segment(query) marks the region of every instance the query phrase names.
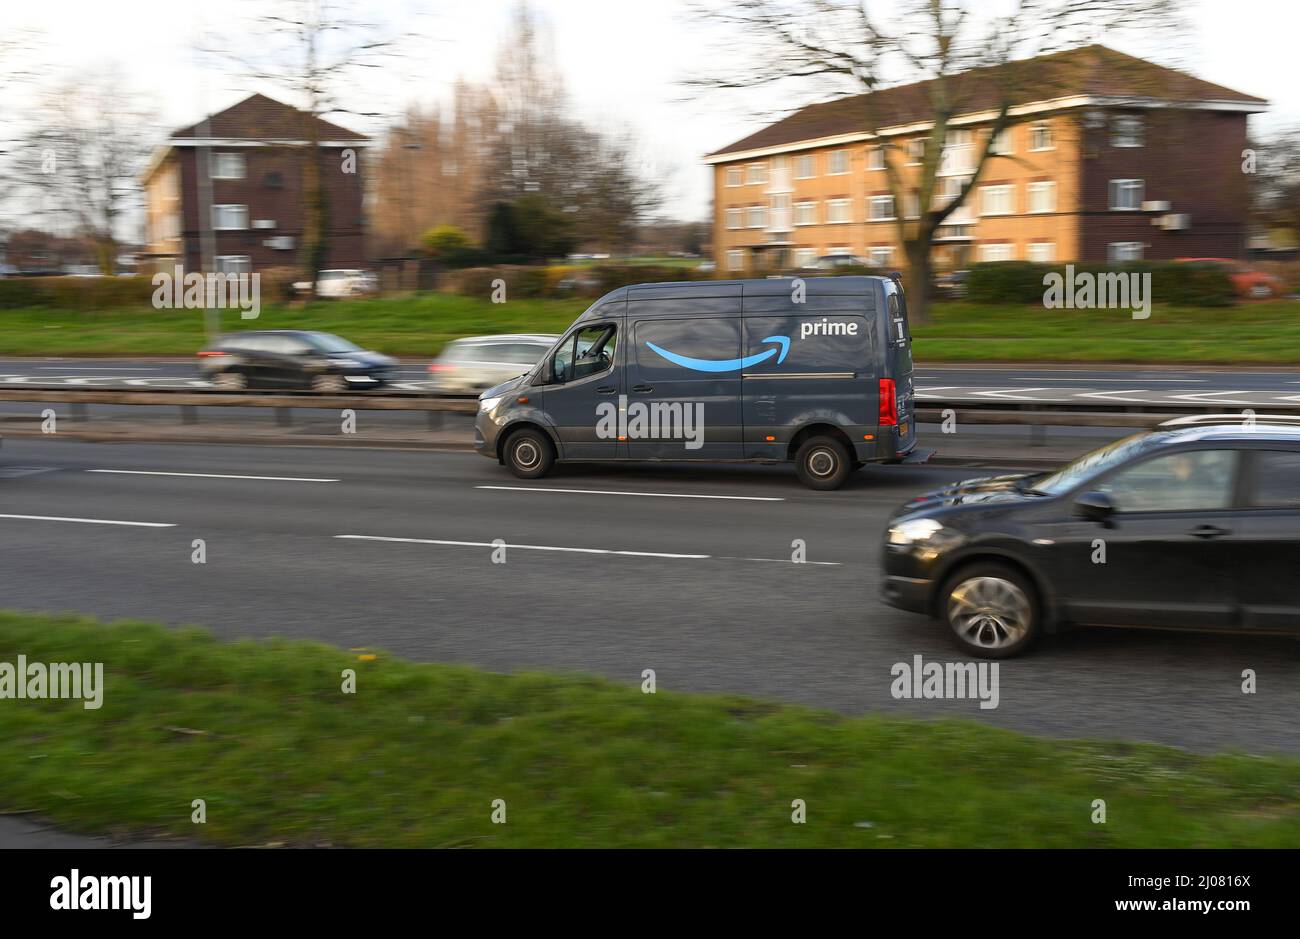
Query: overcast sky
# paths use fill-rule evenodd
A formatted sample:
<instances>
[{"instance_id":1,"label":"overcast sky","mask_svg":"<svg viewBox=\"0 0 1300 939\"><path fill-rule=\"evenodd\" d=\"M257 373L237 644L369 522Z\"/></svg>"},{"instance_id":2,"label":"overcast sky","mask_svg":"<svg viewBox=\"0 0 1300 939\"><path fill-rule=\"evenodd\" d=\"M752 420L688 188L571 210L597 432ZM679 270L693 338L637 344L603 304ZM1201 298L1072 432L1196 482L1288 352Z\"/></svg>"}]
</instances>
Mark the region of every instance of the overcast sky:
<instances>
[{"instance_id":1,"label":"overcast sky","mask_svg":"<svg viewBox=\"0 0 1300 939\"><path fill-rule=\"evenodd\" d=\"M549 24L574 105L583 118L634 132L648 163L667 181L667 213L682 218L706 218L709 204L709 178L700 157L747 134L787 109L826 96L819 88L772 97L686 90L679 81L710 59L713 38L685 16L686 0L531 0ZM239 100L251 87L234 76L203 67L194 49L198 37L233 48L257 43L257 36L239 28L238 11L258 6L256 0L55 0L6 0L6 28L33 26L45 36L39 72L49 82L90 66L117 65L170 129L183 126ZM1104 34L1099 39L1124 51L1183 68L1207 80L1271 100L1272 112L1251 120L1259 128L1300 123L1300 87L1294 42L1300 33L1300 0L1192 0L1188 5L1189 32L1175 43ZM425 37L411 42L407 54L355 90L350 106L398 114L408 103L437 103L458 76L473 80L490 76L498 42L516 0L369 0L358 7L367 15L381 15L392 29ZM378 122L339 120L364 132L380 130ZM282 90L263 85L258 90L286 99ZM887 11L893 0L879 0L878 5ZM981 7L1004 0L980 0Z\"/></svg>"}]
</instances>

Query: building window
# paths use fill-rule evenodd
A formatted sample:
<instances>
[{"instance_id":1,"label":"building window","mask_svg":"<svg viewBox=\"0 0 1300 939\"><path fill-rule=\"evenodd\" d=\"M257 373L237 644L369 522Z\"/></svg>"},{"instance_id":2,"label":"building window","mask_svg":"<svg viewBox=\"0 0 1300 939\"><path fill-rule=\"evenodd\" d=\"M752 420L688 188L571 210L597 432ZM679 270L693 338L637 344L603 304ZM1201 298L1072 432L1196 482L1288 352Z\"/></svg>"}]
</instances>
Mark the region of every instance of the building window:
<instances>
[{"instance_id":1,"label":"building window","mask_svg":"<svg viewBox=\"0 0 1300 939\"><path fill-rule=\"evenodd\" d=\"M1107 250L1107 260L1112 263L1118 263L1141 260L1143 256L1144 244L1140 242L1115 242L1109 244Z\"/></svg>"},{"instance_id":2,"label":"building window","mask_svg":"<svg viewBox=\"0 0 1300 939\"><path fill-rule=\"evenodd\" d=\"M851 255L851 248L848 246L833 246L828 249L828 255L838 257Z\"/></svg>"},{"instance_id":3,"label":"building window","mask_svg":"<svg viewBox=\"0 0 1300 939\"><path fill-rule=\"evenodd\" d=\"M849 152L846 150L831 151L828 155L828 175L843 175L849 173Z\"/></svg>"},{"instance_id":4,"label":"building window","mask_svg":"<svg viewBox=\"0 0 1300 939\"><path fill-rule=\"evenodd\" d=\"M251 272L251 260L250 256L235 255L215 256L215 269L217 273L228 274L242 274Z\"/></svg>"},{"instance_id":5,"label":"building window","mask_svg":"<svg viewBox=\"0 0 1300 939\"><path fill-rule=\"evenodd\" d=\"M915 190L911 190L905 193L904 200L904 217L907 219L918 219L920 216L920 198L919 193Z\"/></svg>"},{"instance_id":6,"label":"building window","mask_svg":"<svg viewBox=\"0 0 1300 939\"><path fill-rule=\"evenodd\" d=\"M1027 247L1027 259L1032 262L1039 263L1052 263L1055 259L1055 247L1053 242L1032 242Z\"/></svg>"},{"instance_id":7,"label":"building window","mask_svg":"<svg viewBox=\"0 0 1300 939\"><path fill-rule=\"evenodd\" d=\"M752 206L747 209L747 227L752 229L766 227L767 212L766 206Z\"/></svg>"},{"instance_id":8,"label":"building window","mask_svg":"<svg viewBox=\"0 0 1300 939\"><path fill-rule=\"evenodd\" d=\"M726 171L726 187L733 188L741 186L743 183L742 169L738 167L729 167Z\"/></svg>"},{"instance_id":9,"label":"building window","mask_svg":"<svg viewBox=\"0 0 1300 939\"><path fill-rule=\"evenodd\" d=\"M789 231L791 227L791 196L787 193L772 194L771 201L771 230L783 232Z\"/></svg>"},{"instance_id":10,"label":"building window","mask_svg":"<svg viewBox=\"0 0 1300 939\"><path fill-rule=\"evenodd\" d=\"M215 180L235 180L244 179L246 170L244 153L235 152L217 152L212 154L211 178Z\"/></svg>"},{"instance_id":11,"label":"building window","mask_svg":"<svg viewBox=\"0 0 1300 939\"><path fill-rule=\"evenodd\" d=\"M895 219L895 210L894 199L892 195L881 195L869 197L869 220L874 221L886 221Z\"/></svg>"},{"instance_id":12,"label":"building window","mask_svg":"<svg viewBox=\"0 0 1300 939\"><path fill-rule=\"evenodd\" d=\"M216 230L243 230L248 228L248 205L218 204L212 206L212 227Z\"/></svg>"},{"instance_id":13,"label":"building window","mask_svg":"<svg viewBox=\"0 0 1300 939\"><path fill-rule=\"evenodd\" d=\"M794 165L796 179L809 179L815 177L815 156L810 154L795 156Z\"/></svg>"},{"instance_id":14,"label":"building window","mask_svg":"<svg viewBox=\"0 0 1300 939\"><path fill-rule=\"evenodd\" d=\"M878 246L869 248L868 256L872 266L877 267L887 267L892 263L893 249L891 246Z\"/></svg>"},{"instance_id":15,"label":"building window","mask_svg":"<svg viewBox=\"0 0 1300 939\"><path fill-rule=\"evenodd\" d=\"M1111 179L1109 183L1109 209L1116 211L1140 211L1144 195L1144 179Z\"/></svg>"},{"instance_id":16,"label":"building window","mask_svg":"<svg viewBox=\"0 0 1300 939\"><path fill-rule=\"evenodd\" d=\"M768 180L768 165L762 162L749 164L747 168L747 183L751 185L762 184L766 184Z\"/></svg>"},{"instance_id":17,"label":"building window","mask_svg":"<svg viewBox=\"0 0 1300 939\"><path fill-rule=\"evenodd\" d=\"M926 146L929 139L928 137L910 139L906 144L907 165L918 165L922 163L924 159Z\"/></svg>"},{"instance_id":18,"label":"building window","mask_svg":"<svg viewBox=\"0 0 1300 939\"><path fill-rule=\"evenodd\" d=\"M811 267L817 256L816 250L811 248L799 248L794 251L794 259L796 267L803 268Z\"/></svg>"},{"instance_id":19,"label":"building window","mask_svg":"<svg viewBox=\"0 0 1300 939\"><path fill-rule=\"evenodd\" d=\"M989 153L995 155L1010 155L1014 153L1014 148L1012 136L1012 128L1007 127L994 137L989 146Z\"/></svg>"},{"instance_id":20,"label":"building window","mask_svg":"<svg viewBox=\"0 0 1300 939\"><path fill-rule=\"evenodd\" d=\"M995 185L981 187L981 215L987 216L1000 215L1009 215L1014 211L1013 186L1009 185Z\"/></svg>"},{"instance_id":21,"label":"building window","mask_svg":"<svg viewBox=\"0 0 1300 939\"><path fill-rule=\"evenodd\" d=\"M726 226L727 230L738 230L742 228L742 210L738 208L729 208L725 210Z\"/></svg>"},{"instance_id":22,"label":"building window","mask_svg":"<svg viewBox=\"0 0 1300 939\"><path fill-rule=\"evenodd\" d=\"M1014 260L1014 246L1010 243L988 243L980 246L981 252L981 260L985 262L993 262Z\"/></svg>"},{"instance_id":23,"label":"building window","mask_svg":"<svg viewBox=\"0 0 1300 939\"><path fill-rule=\"evenodd\" d=\"M875 171L882 170L886 168L885 152L883 147L873 147L868 150L867 169Z\"/></svg>"},{"instance_id":24,"label":"building window","mask_svg":"<svg viewBox=\"0 0 1300 939\"><path fill-rule=\"evenodd\" d=\"M1122 148L1140 148L1144 146L1144 125L1141 117L1133 115L1124 115L1115 117L1111 126L1111 143L1113 147Z\"/></svg>"},{"instance_id":25,"label":"building window","mask_svg":"<svg viewBox=\"0 0 1300 939\"><path fill-rule=\"evenodd\" d=\"M1030 129L1030 151L1043 151L1053 149L1053 138L1050 124L1046 122L1039 122L1032 125Z\"/></svg>"},{"instance_id":26,"label":"building window","mask_svg":"<svg viewBox=\"0 0 1300 939\"><path fill-rule=\"evenodd\" d=\"M743 271L745 266L744 259L744 250L729 250L727 253L727 270L733 272L738 272Z\"/></svg>"},{"instance_id":27,"label":"building window","mask_svg":"<svg viewBox=\"0 0 1300 939\"><path fill-rule=\"evenodd\" d=\"M827 201L827 223L832 224L842 224L851 222L851 199L833 199Z\"/></svg>"},{"instance_id":28,"label":"building window","mask_svg":"<svg viewBox=\"0 0 1300 939\"><path fill-rule=\"evenodd\" d=\"M816 224L816 202L804 201L794 204L794 224L797 226L806 226Z\"/></svg>"},{"instance_id":29,"label":"building window","mask_svg":"<svg viewBox=\"0 0 1300 939\"><path fill-rule=\"evenodd\" d=\"M1040 181L1027 184L1028 208L1028 213L1047 213L1054 212L1056 208L1056 190L1055 183L1050 181Z\"/></svg>"}]
</instances>

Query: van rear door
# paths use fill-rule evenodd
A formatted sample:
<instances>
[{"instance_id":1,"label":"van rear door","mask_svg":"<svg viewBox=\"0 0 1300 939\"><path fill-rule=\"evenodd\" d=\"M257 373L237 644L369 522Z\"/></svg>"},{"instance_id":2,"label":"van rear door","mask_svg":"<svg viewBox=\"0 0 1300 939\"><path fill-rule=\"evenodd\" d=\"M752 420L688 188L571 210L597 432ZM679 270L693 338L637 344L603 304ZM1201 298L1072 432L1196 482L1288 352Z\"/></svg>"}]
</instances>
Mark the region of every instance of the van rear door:
<instances>
[{"instance_id":1,"label":"van rear door","mask_svg":"<svg viewBox=\"0 0 1300 939\"><path fill-rule=\"evenodd\" d=\"M912 348L912 338L903 288L896 280L885 285L886 299L885 307L888 340L885 346L885 377L893 382L895 407L893 412L895 453L901 456L913 449L916 443ZM883 434L891 429L884 424L887 410L885 401L880 408Z\"/></svg>"}]
</instances>

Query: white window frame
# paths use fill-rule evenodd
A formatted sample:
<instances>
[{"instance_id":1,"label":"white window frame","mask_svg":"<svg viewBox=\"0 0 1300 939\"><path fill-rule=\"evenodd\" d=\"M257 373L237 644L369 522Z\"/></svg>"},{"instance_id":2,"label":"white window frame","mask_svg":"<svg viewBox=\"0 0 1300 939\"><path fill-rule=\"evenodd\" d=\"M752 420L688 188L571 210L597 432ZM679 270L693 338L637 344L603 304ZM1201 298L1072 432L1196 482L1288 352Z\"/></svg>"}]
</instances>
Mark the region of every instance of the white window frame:
<instances>
[{"instance_id":1,"label":"white window frame","mask_svg":"<svg viewBox=\"0 0 1300 939\"><path fill-rule=\"evenodd\" d=\"M810 266L818 257L816 248L796 248L793 253L794 262L796 267L802 268Z\"/></svg>"},{"instance_id":2,"label":"white window frame","mask_svg":"<svg viewBox=\"0 0 1300 939\"><path fill-rule=\"evenodd\" d=\"M918 191L914 190L910 190L905 193L903 212L904 210L904 218L910 220L915 219L919 219L921 214L920 195Z\"/></svg>"},{"instance_id":3,"label":"white window frame","mask_svg":"<svg viewBox=\"0 0 1300 939\"><path fill-rule=\"evenodd\" d=\"M883 147L878 146L869 148L867 154L867 169L870 171L878 171L886 169L886 164L885 151Z\"/></svg>"},{"instance_id":4,"label":"white window frame","mask_svg":"<svg viewBox=\"0 0 1300 939\"><path fill-rule=\"evenodd\" d=\"M767 206L764 205L748 206L745 212L746 228L753 229L761 229L766 227L768 215Z\"/></svg>"},{"instance_id":5,"label":"white window frame","mask_svg":"<svg viewBox=\"0 0 1300 939\"><path fill-rule=\"evenodd\" d=\"M1142 204L1145 198L1145 179L1120 178L1108 180L1108 207L1110 211L1117 211L1132 212L1141 211ZM1136 192L1136 199L1130 199L1126 197ZM1126 202L1132 202L1132 204L1120 204Z\"/></svg>"},{"instance_id":6,"label":"white window frame","mask_svg":"<svg viewBox=\"0 0 1300 939\"><path fill-rule=\"evenodd\" d=\"M906 165L913 166L922 164L924 160L925 150L930 137L920 137L908 140L905 146L906 150Z\"/></svg>"},{"instance_id":7,"label":"white window frame","mask_svg":"<svg viewBox=\"0 0 1300 939\"><path fill-rule=\"evenodd\" d=\"M980 216L1006 216L1015 214L1015 187L1011 184L998 184L980 186ZM1005 199L1005 208L992 208L991 203L994 199L999 200Z\"/></svg>"},{"instance_id":8,"label":"white window frame","mask_svg":"<svg viewBox=\"0 0 1300 939\"><path fill-rule=\"evenodd\" d=\"M1015 247L1012 243L1000 242L980 245L980 262L994 262L1015 260ZM996 254L1005 256L992 256Z\"/></svg>"},{"instance_id":9,"label":"white window frame","mask_svg":"<svg viewBox=\"0 0 1300 939\"><path fill-rule=\"evenodd\" d=\"M1004 127L1002 131L991 140L989 146L989 153L992 155L999 155L1004 156L1014 154L1013 127Z\"/></svg>"},{"instance_id":10,"label":"white window frame","mask_svg":"<svg viewBox=\"0 0 1300 939\"><path fill-rule=\"evenodd\" d=\"M727 271L732 272L739 272L745 270L744 259L744 251L740 249L731 249L726 252Z\"/></svg>"},{"instance_id":11,"label":"white window frame","mask_svg":"<svg viewBox=\"0 0 1300 939\"><path fill-rule=\"evenodd\" d=\"M827 176L847 175L850 171L850 152L846 149L830 151L827 155ZM838 170L834 167L842 160L843 168Z\"/></svg>"},{"instance_id":12,"label":"white window frame","mask_svg":"<svg viewBox=\"0 0 1300 939\"><path fill-rule=\"evenodd\" d=\"M732 207L725 210L725 226L727 230L734 231L742 229L743 215L743 210L736 207Z\"/></svg>"},{"instance_id":13,"label":"white window frame","mask_svg":"<svg viewBox=\"0 0 1300 939\"><path fill-rule=\"evenodd\" d=\"M726 167L725 188L737 188L744 185L744 171L742 167L736 166Z\"/></svg>"},{"instance_id":14,"label":"white window frame","mask_svg":"<svg viewBox=\"0 0 1300 939\"><path fill-rule=\"evenodd\" d=\"M217 273L231 274L252 273L251 256L245 255L219 255L214 257L214 268Z\"/></svg>"},{"instance_id":15,"label":"white window frame","mask_svg":"<svg viewBox=\"0 0 1300 939\"><path fill-rule=\"evenodd\" d=\"M847 198L826 199L826 224L852 224L852 200ZM838 214L843 214L844 218L836 218Z\"/></svg>"},{"instance_id":16,"label":"white window frame","mask_svg":"<svg viewBox=\"0 0 1300 939\"><path fill-rule=\"evenodd\" d=\"M794 179L814 179L816 175L816 154L801 154L794 157ZM803 170L806 166L806 172Z\"/></svg>"},{"instance_id":17,"label":"white window frame","mask_svg":"<svg viewBox=\"0 0 1300 939\"><path fill-rule=\"evenodd\" d=\"M793 204L793 223L795 227L817 225L816 209L817 203L811 200L802 200Z\"/></svg>"},{"instance_id":18,"label":"white window frame","mask_svg":"<svg viewBox=\"0 0 1300 939\"><path fill-rule=\"evenodd\" d=\"M1138 115L1116 115L1111 122L1110 137L1111 146L1117 148L1143 148L1145 144L1145 123L1142 117Z\"/></svg>"},{"instance_id":19,"label":"white window frame","mask_svg":"<svg viewBox=\"0 0 1300 939\"><path fill-rule=\"evenodd\" d=\"M767 162L754 162L747 165L746 170L746 183L749 185L766 185L769 179L769 167Z\"/></svg>"},{"instance_id":20,"label":"white window frame","mask_svg":"<svg viewBox=\"0 0 1300 939\"><path fill-rule=\"evenodd\" d=\"M877 195L868 197L868 220L872 222L891 221L896 219L897 208L894 203L894 196L890 195ZM879 207L888 203L888 214L879 214Z\"/></svg>"},{"instance_id":21,"label":"white window frame","mask_svg":"<svg viewBox=\"0 0 1300 939\"><path fill-rule=\"evenodd\" d=\"M867 257L873 267L887 267L892 265L894 248L891 246L873 246L868 248ZM880 257L883 253L883 259Z\"/></svg>"},{"instance_id":22,"label":"white window frame","mask_svg":"<svg viewBox=\"0 0 1300 939\"><path fill-rule=\"evenodd\" d=\"M210 168L210 179L215 180L241 180L246 178L246 155L240 152L217 151L212 153L212 158ZM222 166L223 161L238 161L238 172L232 172Z\"/></svg>"},{"instance_id":23,"label":"white window frame","mask_svg":"<svg viewBox=\"0 0 1300 939\"><path fill-rule=\"evenodd\" d=\"M1029 152L1040 152L1055 150L1053 129L1050 122L1040 121L1030 125L1029 133ZM1044 134L1046 139L1045 145L1038 145L1039 134Z\"/></svg>"},{"instance_id":24,"label":"white window frame","mask_svg":"<svg viewBox=\"0 0 1300 939\"><path fill-rule=\"evenodd\" d=\"M1145 244L1141 242L1112 242L1107 245L1107 257L1108 263L1122 263L1128 261L1139 261L1143 259Z\"/></svg>"},{"instance_id":25,"label":"white window frame","mask_svg":"<svg viewBox=\"0 0 1300 939\"><path fill-rule=\"evenodd\" d=\"M214 231L239 231L248 229L249 212L247 204L215 204L211 206L212 212L211 222ZM238 210L235 214L242 214L242 224L221 224L221 219L224 210Z\"/></svg>"},{"instance_id":26,"label":"white window frame","mask_svg":"<svg viewBox=\"0 0 1300 939\"><path fill-rule=\"evenodd\" d=\"M1048 214L1056 212L1056 183L1052 181L1035 181L1027 184L1027 199L1026 214ZM1048 206L1044 208L1035 208L1036 197L1044 195Z\"/></svg>"},{"instance_id":27,"label":"white window frame","mask_svg":"<svg viewBox=\"0 0 1300 939\"><path fill-rule=\"evenodd\" d=\"M1031 262L1048 264L1055 262L1055 242L1030 242L1026 248L1026 259Z\"/></svg>"}]
</instances>

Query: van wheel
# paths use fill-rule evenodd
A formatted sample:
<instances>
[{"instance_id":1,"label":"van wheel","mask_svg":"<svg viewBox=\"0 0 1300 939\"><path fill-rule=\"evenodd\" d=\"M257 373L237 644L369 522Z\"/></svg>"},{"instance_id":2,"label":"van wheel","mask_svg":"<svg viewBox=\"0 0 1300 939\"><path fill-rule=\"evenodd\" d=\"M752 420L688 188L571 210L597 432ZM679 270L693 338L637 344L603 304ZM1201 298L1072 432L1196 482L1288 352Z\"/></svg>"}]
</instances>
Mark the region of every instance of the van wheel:
<instances>
[{"instance_id":1,"label":"van wheel","mask_svg":"<svg viewBox=\"0 0 1300 939\"><path fill-rule=\"evenodd\" d=\"M939 598L939 613L948 624L952 638L965 652L984 658L1003 659L1021 654L1036 641L1041 630L1041 614L1036 592L1025 576L1009 566L996 563L977 563L956 572L946 583Z\"/></svg>"},{"instance_id":2,"label":"van wheel","mask_svg":"<svg viewBox=\"0 0 1300 939\"><path fill-rule=\"evenodd\" d=\"M549 473L554 463L555 457L550 440L541 432L525 428L511 434L505 443L503 450L504 460L507 466L516 477L527 479L541 478Z\"/></svg>"},{"instance_id":3,"label":"van wheel","mask_svg":"<svg viewBox=\"0 0 1300 939\"><path fill-rule=\"evenodd\" d=\"M796 455L796 472L801 482L815 490L835 490L842 485L851 471L852 459L842 442L830 436L816 436L808 439L800 447Z\"/></svg>"}]
</instances>

